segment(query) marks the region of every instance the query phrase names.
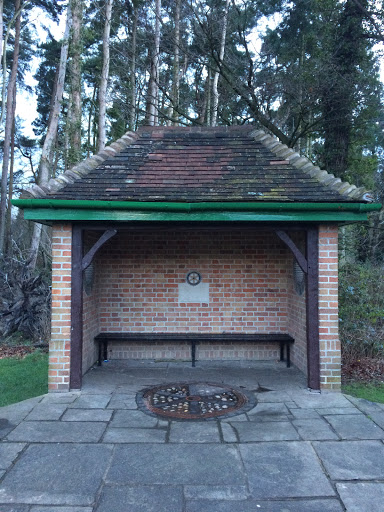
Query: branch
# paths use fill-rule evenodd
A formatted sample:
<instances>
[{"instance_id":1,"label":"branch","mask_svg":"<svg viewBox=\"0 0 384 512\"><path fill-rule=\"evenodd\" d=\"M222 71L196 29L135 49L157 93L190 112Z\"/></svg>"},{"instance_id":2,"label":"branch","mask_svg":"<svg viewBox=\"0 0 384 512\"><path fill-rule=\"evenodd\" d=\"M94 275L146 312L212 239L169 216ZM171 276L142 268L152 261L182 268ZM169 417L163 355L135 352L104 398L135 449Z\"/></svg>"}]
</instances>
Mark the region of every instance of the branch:
<instances>
[{"instance_id":1,"label":"branch","mask_svg":"<svg viewBox=\"0 0 384 512\"><path fill-rule=\"evenodd\" d=\"M373 16L373 14L364 7L359 0L352 0L357 7L359 8L362 13L366 15L377 32L376 35L367 35L366 37L379 40L380 41L384 41L384 36L379 26Z\"/></svg>"},{"instance_id":2,"label":"branch","mask_svg":"<svg viewBox=\"0 0 384 512\"><path fill-rule=\"evenodd\" d=\"M3 47L3 72L2 95L2 110L0 118L0 124L2 124L4 120L4 113L6 109L5 106L6 75L6 48L12 25L21 13L22 11L32 0L27 0L14 14L12 18L9 23L4 40Z\"/></svg>"}]
</instances>

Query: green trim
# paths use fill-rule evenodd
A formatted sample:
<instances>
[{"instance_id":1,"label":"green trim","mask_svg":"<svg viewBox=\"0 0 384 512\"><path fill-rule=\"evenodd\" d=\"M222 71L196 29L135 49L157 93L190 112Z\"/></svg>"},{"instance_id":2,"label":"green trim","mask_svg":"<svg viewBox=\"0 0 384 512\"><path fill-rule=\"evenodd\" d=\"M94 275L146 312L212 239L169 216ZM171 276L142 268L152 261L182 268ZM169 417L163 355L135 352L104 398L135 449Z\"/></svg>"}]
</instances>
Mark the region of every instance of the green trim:
<instances>
[{"instance_id":1,"label":"green trim","mask_svg":"<svg viewBox=\"0 0 384 512\"><path fill-rule=\"evenodd\" d=\"M113 221L117 222L138 221L197 221L201 222L208 221L248 221L281 222L314 221L319 222L323 221L344 222L359 222L368 220L366 213L342 212L238 212L202 212L198 213L168 212L134 212L114 210L72 210L60 209L50 210L49 215L45 209L28 209L24 211L24 218L29 220L42 221L46 220L57 221Z\"/></svg>"},{"instance_id":2,"label":"green trim","mask_svg":"<svg viewBox=\"0 0 384 512\"><path fill-rule=\"evenodd\" d=\"M195 203L165 202L114 201L68 200L32 199L13 199L12 204L21 208L58 208L63 209L118 210L124 210L133 211L137 210L168 211L177 211L188 212L212 210L229 211L245 211L268 210L280 211L285 210L300 211L304 210L325 211L344 211L365 212L381 209L381 204L352 202L350 203L314 203L258 202L199 202Z\"/></svg>"},{"instance_id":3,"label":"green trim","mask_svg":"<svg viewBox=\"0 0 384 512\"><path fill-rule=\"evenodd\" d=\"M349 203L274 203L252 202L247 203L231 202L174 203L162 202L82 201L35 199L14 199L12 204L24 209L24 219L39 221L175 221L235 221L290 222L305 221L359 222L367 220L367 213L381 208L381 204Z\"/></svg>"}]
</instances>

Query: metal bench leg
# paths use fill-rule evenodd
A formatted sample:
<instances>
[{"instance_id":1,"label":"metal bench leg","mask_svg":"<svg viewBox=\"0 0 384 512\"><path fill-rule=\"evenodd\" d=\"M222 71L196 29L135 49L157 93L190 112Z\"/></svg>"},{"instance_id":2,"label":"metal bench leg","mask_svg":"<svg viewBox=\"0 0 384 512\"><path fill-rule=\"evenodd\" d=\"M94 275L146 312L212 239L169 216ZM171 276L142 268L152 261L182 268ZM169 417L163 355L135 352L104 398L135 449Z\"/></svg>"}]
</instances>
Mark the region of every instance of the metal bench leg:
<instances>
[{"instance_id":1,"label":"metal bench leg","mask_svg":"<svg viewBox=\"0 0 384 512\"><path fill-rule=\"evenodd\" d=\"M97 365L100 366L102 365L102 348L100 340L98 343L98 361Z\"/></svg>"},{"instance_id":2,"label":"metal bench leg","mask_svg":"<svg viewBox=\"0 0 384 512\"><path fill-rule=\"evenodd\" d=\"M285 342L281 341L280 344L280 361L284 361L284 348Z\"/></svg>"},{"instance_id":3,"label":"metal bench leg","mask_svg":"<svg viewBox=\"0 0 384 512\"><path fill-rule=\"evenodd\" d=\"M193 339L191 342L191 353L192 367L195 367L196 355L196 343Z\"/></svg>"}]
</instances>

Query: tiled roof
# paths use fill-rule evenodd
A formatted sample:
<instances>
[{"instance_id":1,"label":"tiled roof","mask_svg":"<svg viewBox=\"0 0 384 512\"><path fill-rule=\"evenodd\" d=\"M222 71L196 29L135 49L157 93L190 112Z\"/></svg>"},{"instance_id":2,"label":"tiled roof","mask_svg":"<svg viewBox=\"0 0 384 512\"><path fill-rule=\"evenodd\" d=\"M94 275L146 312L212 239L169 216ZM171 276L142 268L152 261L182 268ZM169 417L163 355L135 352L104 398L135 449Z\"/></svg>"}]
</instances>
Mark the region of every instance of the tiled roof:
<instances>
[{"instance_id":1,"label":"tiled roof","mask_svg":"<svg viewBox=\"0 0 384 512\"><path fill-rule=\"evenodd\" d=\"M316 167L307 159L260 130L256 130L250 125L227 127L142 127L137 133L129 132L102 152L81 163L57 178L52 180L44 187L33 186L24 193L23 197L71 200L145 201L188 202L216 201L255 202L371 202L371 198L365 189L359 189Z\"/></svg>"}]
</instances>

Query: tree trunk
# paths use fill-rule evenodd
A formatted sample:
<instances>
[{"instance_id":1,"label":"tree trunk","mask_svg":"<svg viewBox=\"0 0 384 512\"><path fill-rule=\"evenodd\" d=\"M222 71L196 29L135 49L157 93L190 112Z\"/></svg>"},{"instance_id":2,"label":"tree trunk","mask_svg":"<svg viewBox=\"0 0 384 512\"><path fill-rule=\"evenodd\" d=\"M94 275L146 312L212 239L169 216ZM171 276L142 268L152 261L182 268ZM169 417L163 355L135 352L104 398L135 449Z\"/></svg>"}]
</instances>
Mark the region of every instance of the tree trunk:
<instances>
[{"instance_id":1,"label":"tree trunk","mask_svg":"<svg viewBox=\"0 0 384 512\"><path fill-rule=\"evenodd\" d=\"M149 82L149 120L149 125L156 126L158 123L158 104L159 82L159 65L160 43L160 20L161 0L155 0L155 33L154 48L151 66L151 78Z\"/></svg>"},{"instance_id":2,"label":"tree trunk","mask_svg":"<svg viewBox=\"0 0 384 512\"><path fill-rule=\"evenodd\" d=\"M0 64L2 60L3 41L3 0L0 0Z\"/></svg>"},{"instance_id":3,"label":"tree trunk","mask_svg":"<svg viewBox=\"0 0 384 512\"><path fill-rule=\"evenodd\" d=\"M39 185L45 185L52 175L52 170L53 164L52 160L53 156L53 150L57 136L59 118L65 82L66 71L66 67L68 56L69 38L72 20L71 16L70 5L68 5L66 25L61 51L56 84L54 88L46 136L45 137L40 160L38 175L38 181ZM35 223L30 247L29 258L29 268L34 269L36 265L41 235L42 224Z\"/></svg>"},{"instance_id":4,"label":"tree trunk","mask_svg":"<svg viewBox=\"0 0 384 512\"><path fill-rule=\"evenodd\" d=\"M105 148L106 140L106 100L109 71L110 57L110 37L111 19L113 3L113 0L107 0L105 12L105 21L103 39L103 60L99 92L99 107L98 130L98 135L97 150L100 151Z\"/></svg>"},{"instance_id":5,"label":"tree trunk","mask_svg":"<svg viewBox=\"0 0 384 512\"><path fill-rule=\"evenodd\" d=\"M132 38L132 54L130 75L131 95L131 103L129 125L129 129L133 131L135 129L136 109L136 62L137 40L138 11L136 2L134 0L133 5L133 15Z\"/></svg>"},{"instance_id":6,"label":"tree trunk","mask_svg":"<svg viewBox=\"0 0 384 512\"><path fill-rule=\"evenodd\" d=\"M173 73L172 96L172 102L173 108L171 117L174 125L178 125L179 121L179 97L180 75L180 65L179 61L180 55L180 10L181 0L176 0L175 7L175 20L174 43L174 54Z\"/></svg>"},{"instance_id":7,"label":"tree trunk","mask_svg":"<svg viewBox=\"0 0 384 512\"><path fill-rule=\"evenodd\" d=\"M15 83L14 95L13 110L12 117L13 115L13 122L11 134L10 158L9 179L9 189L8 191L9 199L11 199L13 195L14 167L14 161L15 139L15 122L16 100L16 93L17 88ZM10 257L12 252L12 208L9 202L6 218L5 242L4 253L6 257Z\"/></svg>"},{"instance_id":8,"label":"tree trunk","mask_svg":"<svg viewBox=\"0 0 384 512\"><path fill-rule=\"evenodd\" d=\"M70 167L77 163L81 160L81 127L82 113L81 109L82 105L81 98L81 66L82 46L81 31L83 15L83 0L70 0L72 16L72 37L70 50L71 56L71 64L70 68L71 82L71 91L72 107L69 113L69 155L68 162Z\"/></svg>"},{"instance_id":9,"label":"tree trunk","mask_svg":"<svg viewBox=\"0 0 384 512\"><path fill-rule=\"evenodd\" d=\"M6 121L4 133L4 146L3 163L1 184L0 205L0 256L3 254L6 243L5 239L6 233L7 190L8 173L10 153L11 135L14 119L15 97L17 73L20 44L21 12L20 8L21 2L20 0L15 0L15 12L20 11L16 19L15 30L15 39L11 72L8 84L7 93ZM8 206L10 209L10 204Z\"/></svg>"},{"instance_id":10,"label":"tree trunk","mask_svg":"<svg viewBox=\"0 0 384 512\"><path fill-rule=\"evenodd\" d=\"M217 123L218 105L219 100L218 87L218 82L220 73L219 69L214 73L212 93L213 98L212 111L212 116L211 125L215 127ZM229 6L230 0L226 0L226 3L223 20L223 25L221 37L221 41L219 53L219 64L223 61L224 57L227 27L228 16Z\"/></svg>"}]
</instances>

